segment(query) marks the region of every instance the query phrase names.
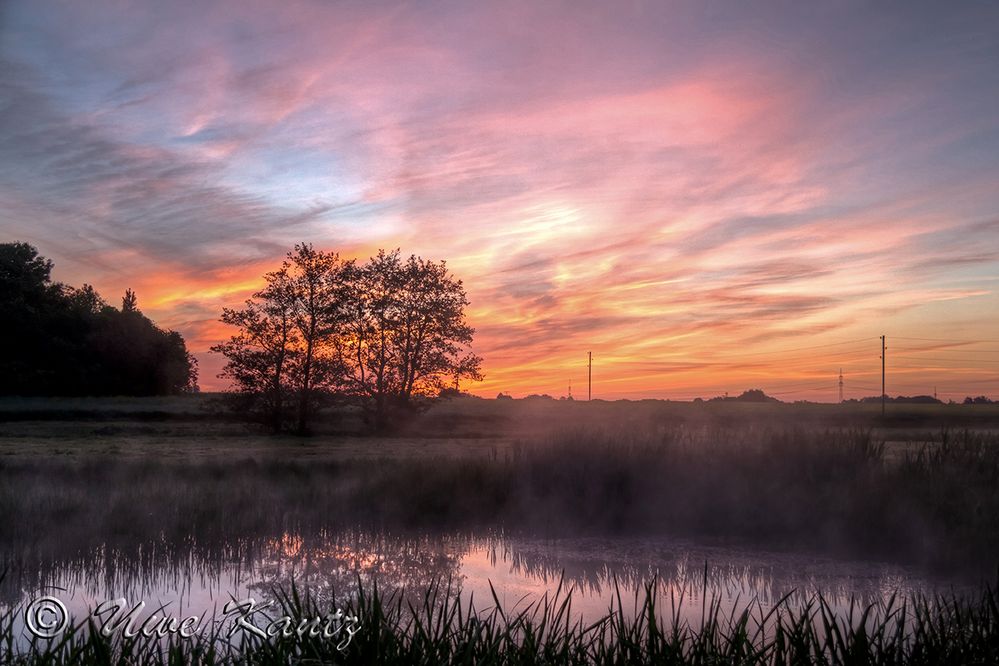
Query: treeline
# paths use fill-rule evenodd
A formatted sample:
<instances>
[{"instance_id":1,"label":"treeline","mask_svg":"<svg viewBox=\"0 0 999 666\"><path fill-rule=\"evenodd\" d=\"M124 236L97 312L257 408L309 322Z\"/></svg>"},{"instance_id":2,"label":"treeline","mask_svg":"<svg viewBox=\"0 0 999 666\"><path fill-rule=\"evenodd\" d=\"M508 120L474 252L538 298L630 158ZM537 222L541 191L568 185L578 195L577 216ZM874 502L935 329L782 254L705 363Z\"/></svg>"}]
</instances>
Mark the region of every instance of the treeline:
<instances>
[{"instance_id":1,"label":"treeline","mask_svg":"<svg viewBox=\"0 0 999 666\"><path fill-rule=\"evenodd\" d=\"M342 259L336 254L314 249L310 244L298 244L289 254L279 269L264 275L264 287L239 309L224 309L220 321L236 328L237 333L212 349L228 358L221 377L230 380L236 389L228 404L277 430L308 432L314 414L322 406L337 402L360 406L367 422L376 429L384 429L426 403L424 399L458 391L461 378L479 380L481 359L469 351L474 331L467 323L464 310L468 303L462 282L449 273L444 263L382 251L365 263Z\"/></svg>"},{"instance_id":2,"label":"treeline","mask_svg":"<svg viewBox=\"0 0 999 666\"><path fill-rule=\"evenodd\" d=\"M136 396L165 395L197 390L197 366L179 333L161 329L139 311L135 292L127 290L120 309L111 306L89 285L77 288L51 281L52 263L26 242L0 243L0 361L0 394L31 396L129 395Z\"/></svg>"}]
</instances>

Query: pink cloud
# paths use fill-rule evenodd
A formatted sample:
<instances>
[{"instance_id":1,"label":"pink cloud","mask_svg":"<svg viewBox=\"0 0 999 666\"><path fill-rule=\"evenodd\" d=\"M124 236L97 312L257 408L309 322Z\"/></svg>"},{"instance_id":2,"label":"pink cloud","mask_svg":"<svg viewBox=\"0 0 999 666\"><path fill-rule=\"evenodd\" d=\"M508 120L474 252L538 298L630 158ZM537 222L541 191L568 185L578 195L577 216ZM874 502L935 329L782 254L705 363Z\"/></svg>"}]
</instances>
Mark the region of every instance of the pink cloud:
<instances>
[{"instance_id":1,"label":"pink cloud","mask_svg":"<svg viewBox=\"0 0 999 666\"><path fill-rule=\"evenodd\" d=\"M820 352L790 365L780 363L782 346L874 337L887 330L917 333L950 320L956 310L976 333L998 325L995 312L975 304L993 303L996 229L981 226L983 211L995 211L994 169L947 167L953 145L995 129L995 118L972 114L949 94L957 72L978 71L982 64L947 53L921 72L904 64L915 46L898 42L895 61L864 60L870 73L811 33L807 21L788 31L785 17L770 17L777 39L751 21L731 24L682 7L646 8L644 14L583 4L568 11L527 4L434 7L306 2L145 5L92 2L84 8L39 9L46 40L61 50L19 77L16 116L5 118L7 159L19 172L0 182L0 199L11 213L3 231L34 240L66 268L66 280L95 282L109 297L131 285L157 319L182 331L200 353L225 332L212 323L222 306L240 301L290 244L304 239L361 258L381 246L447 259L468 287L487 377L479 392L561 392L589 349L597 352L607 395L668 395L682 391L737 390L766 379L775 389L829 377L842 363L866 377L869 356ZM890 37L851 23L850 42L877 55ZM760 362L738 359L747 350L773 353Z\"/></svg>"}]
</instances>

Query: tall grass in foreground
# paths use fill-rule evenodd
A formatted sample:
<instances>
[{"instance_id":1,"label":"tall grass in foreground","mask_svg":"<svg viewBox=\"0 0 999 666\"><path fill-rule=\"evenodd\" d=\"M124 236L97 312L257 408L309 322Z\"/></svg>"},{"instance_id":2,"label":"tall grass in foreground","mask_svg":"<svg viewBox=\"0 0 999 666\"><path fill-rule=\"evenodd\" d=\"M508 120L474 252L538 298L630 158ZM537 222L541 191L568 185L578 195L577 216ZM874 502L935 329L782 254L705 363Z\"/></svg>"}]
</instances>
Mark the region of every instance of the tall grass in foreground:
<instances>
[{"instance_id":1,"label":"tall grass in foreground","mask_svg":"<svg viewBox=\"0 0 999 666\"><path fill-rule=\"evenodd\" d=\"M336 640L310 639L250 640L241 645L224 639L225 627L214 629L200 638L171 640L104 638L93 626L81 623L60 638L26 643L16 634L13 611L0 618L0 664L18 664L530 664L999 664L999 596L991 586L974 599L942 596L931 599L921 597L856 608L845 617L837 613L819 596L802 606L792 606L786 599L769 609L748 604L741 612L725 615L717 602L703 604L700 625L694 626L680 619L682 600L662 601L653 580L635 597L633 613L621 596L605 617L588 625L574 617L571 592L559 591L514 611L503 611L494 592L485 612L476 612L474 602L462 603L445 584L434 585L417 605L405 602L400 594L384 595L374 586L345 604L345 611L358 616L360 630L344 650L338 650ZM293 589L275 592L283 614L296 618L313 617L331 611Z\"/></svg>"}]
</instances>

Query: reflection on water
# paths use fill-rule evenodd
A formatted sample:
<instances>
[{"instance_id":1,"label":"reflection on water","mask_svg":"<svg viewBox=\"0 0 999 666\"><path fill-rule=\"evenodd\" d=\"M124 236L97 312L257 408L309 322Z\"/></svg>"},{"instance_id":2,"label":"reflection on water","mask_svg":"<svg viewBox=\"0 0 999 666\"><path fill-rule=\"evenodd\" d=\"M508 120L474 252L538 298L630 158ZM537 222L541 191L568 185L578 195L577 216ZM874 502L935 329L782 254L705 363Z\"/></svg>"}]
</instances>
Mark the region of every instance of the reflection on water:
<instances>
[{"instance_id":1,"label":"reflection on water","mask_svg":"<svg viewBox=\"0 0 999 666\"><path fill-rule=\"evenodd\" d=\"M660 606L670 614L677 609L682 618L694 624L700 619L702 600L718 603L725 616L750 606L772 607L786 597L793 605L802 605L820 593L834 609L847 613L851 600L865 605L885 603L895 594L900 596L958 589L956 582L939 580L899 566L828 559L792 554L699 545L694 543L652 539L577 539L553 541L514 541L473 549L461 560L466 592L483 589L488 593L487 579L494 585L503 604L552 591L561 580L574 591L574 608L589 619L604 615L618 598L626 615L634 612L635 602L644 598L644 586L653 579L659 584Z\"/></svg>"},{"instance_id":2,"label":"reflection on water","mask_svg":"<svg viewBox=\"0 0 999 666\"><path fill-rule=\"evenodd\" d=\"M573 592L573 613L589 621L605 614L620 594L624 612L631 614L637 593L652 579L660 586L661 606L669 613L682 601L680 616L696 624L704 597L717 602L725 613L758 603L766 609L787 595L792 603L803 603L818 592L835 608L846 613L851 598L862 604L885 602L892 596L968 589L905 567L713 546L663 539L614 538L535 540L500 536L440 535L400 535L355 532L306 536L288 533L268 540L208 546L196 544L144 544L126 552L104 546L67 557L32 558L5 554L7 574L0 585L0 604L9 607L55 587L74 615L81 617L102 600L122 597L133 603L144 599L150 606L165 603L177 613L219 610L231 597L267 599L274 588L295 585L324 602L356 595L357 585L377 582L381 590L395 590L417 600L434 581L451 581L451 593L485 611L494 605L492 589L505 609L520 607L556 590L561 583Z\"/></svg>"}]
</instances>

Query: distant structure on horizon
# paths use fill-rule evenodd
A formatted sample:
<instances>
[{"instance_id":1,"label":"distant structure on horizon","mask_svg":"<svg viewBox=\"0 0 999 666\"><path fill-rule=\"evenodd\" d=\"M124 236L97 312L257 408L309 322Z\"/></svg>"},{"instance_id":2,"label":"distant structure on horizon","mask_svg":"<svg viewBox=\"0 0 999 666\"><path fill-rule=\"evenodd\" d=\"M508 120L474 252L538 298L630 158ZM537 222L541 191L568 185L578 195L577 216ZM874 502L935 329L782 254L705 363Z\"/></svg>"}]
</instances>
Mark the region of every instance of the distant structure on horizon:
<instances>
[{"instance_id":1,"label":"distant structure on horizon","mask_svg":"<svg viewBox=\"0 0 999 666\"><path fill-rule=\"evenodd\" d=\"M592 351L588 351L588 388L587 399L589 402L592 398Z\"/></svg>"}]
</instances>

